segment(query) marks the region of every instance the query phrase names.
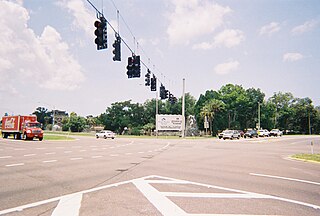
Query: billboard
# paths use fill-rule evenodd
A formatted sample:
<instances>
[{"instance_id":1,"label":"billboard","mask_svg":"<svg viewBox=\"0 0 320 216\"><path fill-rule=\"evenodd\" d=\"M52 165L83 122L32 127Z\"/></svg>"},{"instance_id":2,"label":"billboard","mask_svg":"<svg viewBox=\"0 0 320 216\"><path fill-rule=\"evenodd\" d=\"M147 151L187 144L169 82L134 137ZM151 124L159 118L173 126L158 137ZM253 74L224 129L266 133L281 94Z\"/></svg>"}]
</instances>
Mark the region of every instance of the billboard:
<instances>
[{"instance_id":1,"label":"billboard","mask_svg":"<svg viewBox=\"0 0 320 216\"><path fill-rule=\"evenodd\" d=\"M156 130L159 131L182 131L183 118L182 115L157 115L156 118Z\"/></svg>"}]
</instances>

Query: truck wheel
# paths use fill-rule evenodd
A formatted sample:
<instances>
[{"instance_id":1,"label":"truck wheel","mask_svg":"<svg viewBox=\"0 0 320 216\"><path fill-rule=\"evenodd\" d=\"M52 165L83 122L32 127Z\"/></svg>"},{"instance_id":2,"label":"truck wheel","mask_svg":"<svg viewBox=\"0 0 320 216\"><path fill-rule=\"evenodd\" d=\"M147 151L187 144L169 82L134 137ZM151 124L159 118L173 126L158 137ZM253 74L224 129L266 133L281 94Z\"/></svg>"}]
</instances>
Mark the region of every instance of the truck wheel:
<instances>
[{"instance_id":1,"label":"truck wheel","mask_svg":"<svg viewBox=\"0 0 320 216\"><path fill-rule=\"evenodd\" d=\"M42 141L43 139L43 137L39 138L39 141Z\"/></svg>"}]
</instances>

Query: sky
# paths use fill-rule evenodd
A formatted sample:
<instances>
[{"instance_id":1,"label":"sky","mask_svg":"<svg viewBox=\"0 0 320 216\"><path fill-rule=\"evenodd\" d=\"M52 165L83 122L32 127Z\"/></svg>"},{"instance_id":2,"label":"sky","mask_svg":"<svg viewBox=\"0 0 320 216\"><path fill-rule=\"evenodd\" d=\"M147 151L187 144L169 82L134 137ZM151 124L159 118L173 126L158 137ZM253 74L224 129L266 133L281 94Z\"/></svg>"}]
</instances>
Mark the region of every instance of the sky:
<instances>
[{"instance_id":1,"label":"sky","mask_svg":"<svg viewBox=\"0 0 320 216\"><path fill-rule=\"evenodd\" d=\"M122 62L113 62L112 45L115 39L115 32L108 25L108 49L98 51L94 42L94 23L97 19L96 10L85 0L0 0L0 115L8 114L21 115L31 114L38 107L63 110L69 113L74 112L82 116L92 115L97 116L104 112L112 103L129 100L141 103L156 97L156 93L150 91L150 87L145 86L144 76L148 67L158 79L158 89L161 82L175 97L181 97L183 90L183 79L185 79L185 90L197 99L208 90L217 90L229 83L241 85L245 88L258 88L266 94L265 101L276 92L291 92L296 98L310 97L316 107L320 105L320 0L136 0L91 0L98 10L103 11L104 16L136 55L140 55L142 63L140 79L128 79L126 72L127 58L133 54L123 43L121 48Z\"/></svg>"}]
</instances>

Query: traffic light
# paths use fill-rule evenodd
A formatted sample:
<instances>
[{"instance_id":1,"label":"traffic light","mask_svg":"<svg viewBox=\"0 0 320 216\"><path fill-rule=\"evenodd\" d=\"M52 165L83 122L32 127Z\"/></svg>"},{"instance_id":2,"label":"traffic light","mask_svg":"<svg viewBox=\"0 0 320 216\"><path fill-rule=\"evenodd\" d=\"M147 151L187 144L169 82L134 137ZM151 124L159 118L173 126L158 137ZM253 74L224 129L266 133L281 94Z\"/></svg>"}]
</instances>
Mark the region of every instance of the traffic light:
<instances>
[{"instance_id":1,"label":"traffic light","mask_svg":"<svg viewBox=\"0 0 320 216\"><path fill-rule=\"evenodd\" d=\"M164 99L165 99L169 98L169 94L170 94L169 90L164 90Z\"/></svg>"},{"instance_id":2,"label":"traffic light","mask_svg":"<svg viewBox=\"0 0 320 216\"><path fill-rule=\"evenodd\" d=\"M164 86L161 84L160 89L160 96L161 100L165 99L165 93L166 95L165 91L166 91Z\"/></svg>"},{"instance_id":3,"label":"traffic light","mask_svg":"<svg viewBox=\"0 0 320 216\"><path fill-rule=\"evenodd\" d=\"M100 21L95 21L94 25L96 28L95 32L94 33L96 36L95 42L97 45L97 50L104 49L108 48L107 47L107 22L105 18L104 17L100 17Z\"/></svg>"},{"instance_id":4,"label":"traffic light","mask_svg":"<svg viewBox=\"0 0 320 216\"><path fill-rule=\"evenodd\" d=\"M139 78L141 73L140 58L140 56L135 56L134 54L133 59L133 78Z\"/></svg>"},{"instance_id":5,"label":"traffic light","mask_svg":"<svg viewBox=\"0 0 320 216\"><path fill-rule=\"evenodd\" d=\"M151 91L156 91L157 89L157 79L153 74L153 77L151 79Z\"/></svg>"},{"instance_id":6,"label":"traffic light","mask_svg":"<svg viewBox=\"0 0 320 216\"><path fill-rule=\"evenodd\" d=\"M128 57L128 59L127 72L128 78L132 78L133 76L133 67L134 69L133 62L133 58L132 57Z\"/></svg>"},{"instance_id":7,"label":"traffic light","mask_svg":"<svg viewBox=\"0 0 320 216\"><path fill-rule=\"evenodd\" d=\"M116 35L116 39L113 44L114 50L113 49L114 58L113 56L113 61L121 61L121 38L117 33Z\"/></svg>"},{"instance_id":8,"label":"traffic light","mask_svg":"<svg viewBox=\"0 0 320 216\"><path fill-rule=\"evenodd\" d=\"M151 84L150 79L151 75L151 71L148 69L147 68L147 72L145 76L145 86L150 86Z\"/></svg>"}]
</instances>

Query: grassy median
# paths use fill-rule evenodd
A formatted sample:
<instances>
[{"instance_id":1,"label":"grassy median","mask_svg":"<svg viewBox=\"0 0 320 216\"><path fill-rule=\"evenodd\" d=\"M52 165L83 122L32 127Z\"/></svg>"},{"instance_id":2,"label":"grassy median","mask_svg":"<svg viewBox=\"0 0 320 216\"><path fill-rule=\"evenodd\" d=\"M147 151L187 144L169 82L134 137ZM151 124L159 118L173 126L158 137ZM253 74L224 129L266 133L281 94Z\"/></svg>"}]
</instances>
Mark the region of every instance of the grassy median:
<instances>
[{"instance_id":1,"label":"grassy median","mask_svg":"<svg viewBox=\"0 0 320 216\"><path fill-rule=\"evenodd\" d=\"M297 155L294 155L291 157L297 159L302 160L315 162L319 162L320 164L320 154L295 154Z\"/></svg>"},{"instance_id":2,"label":"grassy median","mask_svg":"<svg viewBox=\"0 0 320 216\"><path fill-rule=\"evenodd\" d=\"M48 134L44 134L44 140L57 141L65 141L76 140L73 138L68 136L62 135Z\"/></svg>"}]
</instances>

